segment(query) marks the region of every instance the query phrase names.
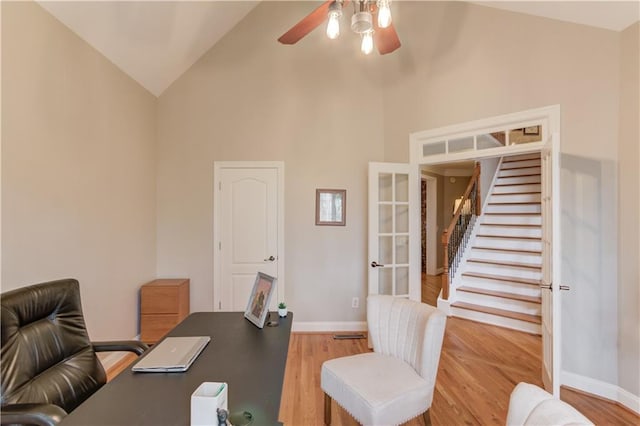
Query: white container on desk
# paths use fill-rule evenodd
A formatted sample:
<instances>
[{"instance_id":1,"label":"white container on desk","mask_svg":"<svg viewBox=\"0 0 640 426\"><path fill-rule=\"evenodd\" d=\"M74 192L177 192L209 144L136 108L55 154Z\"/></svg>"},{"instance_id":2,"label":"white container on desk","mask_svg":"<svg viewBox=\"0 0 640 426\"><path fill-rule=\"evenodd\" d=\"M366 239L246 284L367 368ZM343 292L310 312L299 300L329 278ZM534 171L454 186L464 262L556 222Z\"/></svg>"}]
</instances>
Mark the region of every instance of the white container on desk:
<instances>
[{"instance_id":1,"label":"white container on desk","mask_svg":"<svg viewBox=\"0 0 640 426\"><path fill-rule=\"evenodd\" d=\"M217 408L228 410L228 402L227 398L228 392L228 387L227 383L219 382L203 382L193 393L191 397L191 426L218 426Z\"/></svg>"}]
</instances>

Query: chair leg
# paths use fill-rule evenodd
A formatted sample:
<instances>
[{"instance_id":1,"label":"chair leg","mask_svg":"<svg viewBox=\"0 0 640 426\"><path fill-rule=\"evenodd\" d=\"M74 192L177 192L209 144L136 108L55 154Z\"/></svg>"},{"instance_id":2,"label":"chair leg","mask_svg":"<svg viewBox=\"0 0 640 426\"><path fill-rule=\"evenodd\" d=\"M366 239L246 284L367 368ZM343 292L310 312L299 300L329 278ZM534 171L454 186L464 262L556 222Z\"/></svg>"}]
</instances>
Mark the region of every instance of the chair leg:
<instances>
[{"instance_id":1,"label":"chair leg","mask_svg":"<svg viewBox=\"0 0 640 426\"><path fill-rule=\"evenodd\" d=\"M428 410L424 412L422 416L425 424L425 426L430 426L432 425L430 415L430 410Z\"/></svg>"},{"instance_id":2,"label":"chair leg","mask_svg":"<svg viewBox=\"0 0 640 426\"><path fill-rule=\"evenodd\" d=\"M330 426L331 422L331 397L327 394L325 392L324 397L324 421L325 425Z\"/></svg>"}]
</instances>

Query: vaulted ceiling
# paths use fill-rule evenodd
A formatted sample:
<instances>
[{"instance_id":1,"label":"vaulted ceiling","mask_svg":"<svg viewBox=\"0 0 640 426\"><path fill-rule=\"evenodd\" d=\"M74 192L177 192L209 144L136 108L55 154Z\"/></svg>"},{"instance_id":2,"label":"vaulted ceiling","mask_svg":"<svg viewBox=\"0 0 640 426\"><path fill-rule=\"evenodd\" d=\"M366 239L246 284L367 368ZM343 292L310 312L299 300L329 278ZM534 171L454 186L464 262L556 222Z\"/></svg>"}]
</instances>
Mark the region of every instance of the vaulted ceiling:
<instances>
[{"instance_id":1,"label":"vaulted ceiling","mask_svg":"<svg viewBox=\"0 0 640 426\"><path fill-rule=\"evenodd\" d=\"M104 55L127 74L152 93L158 96L249 13L261 1L63 1L48 1L40 0L39 4L83 39ZM619 31L640 20L640 1L516 1L510 2L498 1L494 2L472 2L477 4ZM309 11L313 10L321 2L309 2ZM287 28L290 23L284 23L282 28ZM394 0L397 4L403 0Z\"/></svg>"}]
</instances>

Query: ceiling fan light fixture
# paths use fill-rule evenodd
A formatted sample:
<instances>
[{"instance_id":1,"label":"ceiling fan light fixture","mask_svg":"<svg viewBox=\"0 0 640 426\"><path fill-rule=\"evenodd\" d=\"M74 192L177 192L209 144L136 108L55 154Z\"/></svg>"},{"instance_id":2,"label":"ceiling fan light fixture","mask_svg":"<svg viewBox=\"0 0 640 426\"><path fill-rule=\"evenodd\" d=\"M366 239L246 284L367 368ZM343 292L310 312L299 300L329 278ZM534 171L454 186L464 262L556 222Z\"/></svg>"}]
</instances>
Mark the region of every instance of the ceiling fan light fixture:
<instances>
[{"instance_id":1,"label":"ceiling fan light fixture","mask_svg":"<svg viewBox=\"0 0 640 426\"><path fill-rule=\"evenodd\" d=\"M373 30L373 21L371 13L367 11L363 11L354 13L351 20L351 30L358 34L363 34Z\"/></svg>"},{"instance_id":2,"label":"ceiling fan light fixture","mask_svg":"<svg viewBox=\"0 0 640 426\"><path fill-rule=\"evenodd\" d=\"M390 26L392 21L391 14L390 6L391 0L377 0L378 12L377 18L378 26L381 28L386 28Z\"/></svg>"},{"instance_id":3,"label":"ceiling fan light fixture","mask_svg":"<svg viewBox=\"0 0 640 426\"><path fill-rule=\"evenodd\" d=\"M373 29L362 34L361 49L362 53L366 54L364 55L369 55L373 50Z\"/></svg>"},{"instance_id":4,"label":"ceiling fan light fixture","mask_svg":"<svg viewBox=\"0 0 640 426\"><path fill-rule=\"evenodd\" d=\"M335 1L329 6L328 17L328 22L326 32L327 36L331 39L335 39L339 36L340 32L339 18L342 16L342 7L341 2Z\"/></svg>"}]
</instances>

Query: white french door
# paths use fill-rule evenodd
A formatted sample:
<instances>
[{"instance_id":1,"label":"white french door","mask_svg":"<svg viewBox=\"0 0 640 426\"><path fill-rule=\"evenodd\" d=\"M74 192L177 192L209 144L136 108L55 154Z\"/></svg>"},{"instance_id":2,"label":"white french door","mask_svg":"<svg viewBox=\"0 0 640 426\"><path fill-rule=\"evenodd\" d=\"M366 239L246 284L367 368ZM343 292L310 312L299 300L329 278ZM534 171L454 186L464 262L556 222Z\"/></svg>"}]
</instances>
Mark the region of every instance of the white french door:
<instances>
[{"instance_id":1,"label":"white french door","mask_svg":"<svg viewBox=\"0 0 640 426\"><path fill-rule=\"evenodd\" d=\"M245 311L258 272L262 272L277 278L277 287L272 296L270 309L275 310L278 302L284 300L283 251L283 175L284 171L282 163L265 162L216 162L214 166L214 242L214 311Z\"/></svg>"},{"instance_id":2,"label":"white french door","mask_svg":"<svg viewBox=\"0 0 640 426\"><path fill-rule=\"evenodd\" d=\"M369 294L385 294L420 301L421 297L420 262L420 180L417 167L408 164L388 163L369 163L369 217L368 280Z\"/></svg>"},{"instance_id":3,"label":"white french door","mask_svg":"<svg viewBox=\"0 0 640 426\"><path fill-rule=\"evenodd\" d=\"M542 220L542 279L541 286L542 308L542 348L543 352L542 379L546 389L559 399L560 396L560 310L561 306L560 297L561 264L560 253L560 231L559 224L560 218L559 187L559 139L557 133L553 133L541 152L541 198Z\"/></svg>"}]
</instances>

